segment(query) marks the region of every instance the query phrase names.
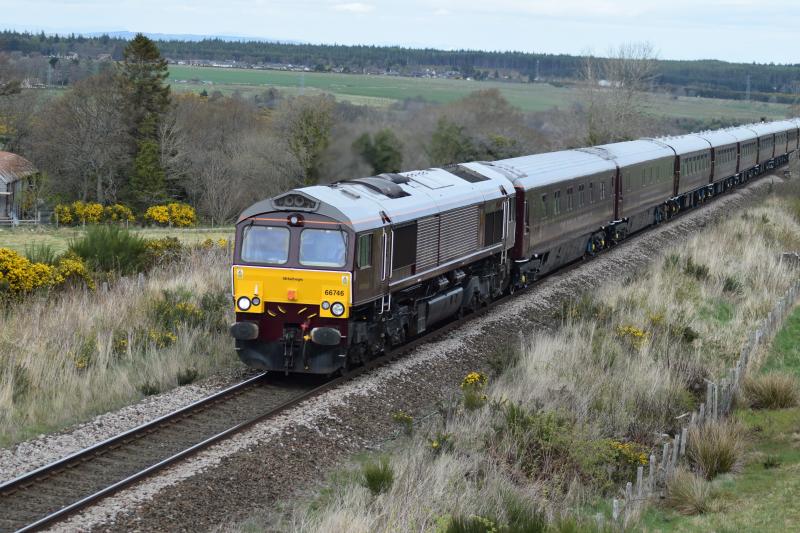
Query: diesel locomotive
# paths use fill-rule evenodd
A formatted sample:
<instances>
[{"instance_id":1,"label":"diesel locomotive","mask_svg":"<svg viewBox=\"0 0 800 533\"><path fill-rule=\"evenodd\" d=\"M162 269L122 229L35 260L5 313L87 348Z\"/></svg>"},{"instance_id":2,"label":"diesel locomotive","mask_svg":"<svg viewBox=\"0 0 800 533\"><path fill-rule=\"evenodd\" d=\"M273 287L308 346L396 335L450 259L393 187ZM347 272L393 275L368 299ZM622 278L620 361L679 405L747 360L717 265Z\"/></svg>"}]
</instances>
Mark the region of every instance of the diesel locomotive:
<instances>
[{"instance_id":1,"label":"diesel locomotive","mask_svg":"<svg viewBox=\"0 0 800 533\"><path fill-rule=\"evenodd\" d=\"M331 374L365 362L448 319L461 316L564 265L607 248L639 230L660 223L787 162L800 145L800 118L680 136L638 140L487 162L470 162L439 168L358 178L296 189L252 205L238 218L231 276L236 322L230 327L240 359L253 368L290 373Z\"/></svg>"}]
</instances>

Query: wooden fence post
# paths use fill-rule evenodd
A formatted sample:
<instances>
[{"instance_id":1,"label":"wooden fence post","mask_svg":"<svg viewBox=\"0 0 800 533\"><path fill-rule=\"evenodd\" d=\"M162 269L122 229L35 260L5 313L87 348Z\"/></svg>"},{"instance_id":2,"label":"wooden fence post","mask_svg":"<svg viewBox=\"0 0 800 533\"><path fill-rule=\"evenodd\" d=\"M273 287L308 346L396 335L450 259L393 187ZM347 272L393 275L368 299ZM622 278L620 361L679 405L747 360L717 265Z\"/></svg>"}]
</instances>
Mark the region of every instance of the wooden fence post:
<instances>
[{"instance_id":1,"label":"wooden fence post","mask_svg":"<svg viewBox=\"0 0 800 533\"><path fill-rule=\"evenodd\" d=\"M637 478L636 482L637 490L637 498L642 500L644 491L643 488L643 475L644 469L642 465L637 468Z\"/></svg>"},{"instance_id":2,"label":"wooden fence post","mask_svg":"<svg viewBox=\"0 0 800 533\"><path fill-rule=\"evenodd\" d=\"M686 443L688 435L688 428L683 426L681 434L680 455L685 457L687 443Z\"/></svg>"}]
</instances>

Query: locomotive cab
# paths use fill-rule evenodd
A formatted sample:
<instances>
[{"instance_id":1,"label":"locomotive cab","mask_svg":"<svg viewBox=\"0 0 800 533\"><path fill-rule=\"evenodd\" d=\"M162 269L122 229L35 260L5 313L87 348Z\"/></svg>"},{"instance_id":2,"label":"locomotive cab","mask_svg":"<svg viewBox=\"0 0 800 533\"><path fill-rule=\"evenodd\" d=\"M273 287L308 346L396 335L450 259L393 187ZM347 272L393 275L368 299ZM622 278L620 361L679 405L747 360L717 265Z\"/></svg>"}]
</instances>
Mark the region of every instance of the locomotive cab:
<instances>
[{"instance_id":1,"label":"locomotive cab","mask_svg":"<svg viewBox=\"0 0 800 533\"><path fill-rule=\"evenodd\" d=\"M311 200L296 194L287 211L272 211L249 215L246 211L237 224L232 279L232 288L236 319L231 329L240 359L249 366L266 370L322 374L332 373L344 365L347 349L348 319L352 302L354 233L335 219L303 207Z\"/></svg>"}]
</instances>

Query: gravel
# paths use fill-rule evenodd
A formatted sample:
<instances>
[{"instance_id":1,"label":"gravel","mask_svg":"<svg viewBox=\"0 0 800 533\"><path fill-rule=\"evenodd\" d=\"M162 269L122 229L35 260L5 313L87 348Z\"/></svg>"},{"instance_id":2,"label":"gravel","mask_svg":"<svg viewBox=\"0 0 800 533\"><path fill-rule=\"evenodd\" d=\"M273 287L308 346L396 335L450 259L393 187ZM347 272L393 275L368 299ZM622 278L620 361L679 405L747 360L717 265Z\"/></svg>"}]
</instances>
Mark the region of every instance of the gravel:
<instances>
[{"instance_id":1,"label":"gravel","mask_svg":"<svg viewBox=\"0 0 800 533\"><path fill-rule=\"evenodd\" d=\"M501 340L538 327L550 327L553 313L565 299L646 266L660 251L733 211L764 196L769 187L769 177L633 240L579 267L547 278L531 290L434 341L423 345L396 363L373 371L305 403L272 420L259 424L148 480L109 498L54 528L63 531L190 531L218 529L258 513L267 513L323 480L326 472L347 460L355 452L375 448L398 433L390 414L401 409L419 418L430 413L438 402L456 392L462 377L471 370L486 370L487 356Z\"/></svg>"},{"instance_id":2,"label":"gravel","mask_svg":"<svg viewBox=\"0 0 800 533\"><path fill-rule=\"evenodd\" d=\"M138 402L115 411L99 415L88 421L54 434L44 434L9 448L0 449L0 483L6 482L23 474L88 447L183 407L212 394L244 379L254 373L250 370L240 367L213 376L194 384L179 387L164 393L147 397Z\"/></svg>"}]
</instances>

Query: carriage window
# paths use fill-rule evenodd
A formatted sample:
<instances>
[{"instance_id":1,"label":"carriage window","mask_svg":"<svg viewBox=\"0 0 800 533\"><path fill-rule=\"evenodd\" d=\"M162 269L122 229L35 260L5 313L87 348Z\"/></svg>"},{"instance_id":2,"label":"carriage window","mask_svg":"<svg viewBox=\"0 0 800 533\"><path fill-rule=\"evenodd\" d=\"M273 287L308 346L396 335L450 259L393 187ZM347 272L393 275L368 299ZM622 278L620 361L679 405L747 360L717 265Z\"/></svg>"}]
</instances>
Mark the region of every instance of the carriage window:
<instances>
[{"instance_id":1,"label":"carriage window","mask_svg":"<svg viewBox=\"0 0 800 533\"><path fill-rule=\"evenodd\" d=\"M371 234L360 235L358 242L358 251L357 266L361 269L373 266L372 265L372 251L373 235Z\"/></svg>"},{"instance_id":2,"label":"carriage window","mask_svg":"<svg viewBox=\"0 0 800 533\"><path fill-rule=\"evenodd\" d=\"M585 204L585 186L581 183L578 188L578 206L581 207Z\"/></svg>"},{"instance_id":3,"label":"carriage window","mask_svg":"<svg viewBox=\"0 0 800 533\"><path fill-rule=\"evenodd\" d=\"M589 185L589 201L590 203L594 203L595 200L594 195L594 191L593 182L590 182Z\"/></svg>"},{"instance_id":4,"label":"carriage window","mask_svg":"<svg viewBox=\"0 0 800 533\"><path fill-rule=\"evenodd\" d=\"M601 188L600 195L600 200L604 200L606 196L606 186L604 181L600 183Z\"/></svg>"},{"instance_id":5,"label":"carriage window","mask_svg":"<svg viewBox=\"0 0 800 533\"><path fill-rule=\"evenodd\" d=\"M339 230L305 229L301 232L299 260L301 265L308 266L331 267L343 267L346 261L347 241L347 235Z\"/></svg>"},{"instance_id":6,"label":"carriage window","mask_svg":"<svg viewBox=\"0 0 800 533\"><path fill-rule=\"evenodd\" d=\"M574 207L573 188L571 188L571 187L567 189L567 211L571 211Z\"/></svg>"},{"instance_id":7,"label":"carriage window","mask_svg":"<svg viewBox=\"0 0 800 533\"><path fill-rule=\"evenodd\" d=\"M547 194L542 194L541 197L541 207L542 213L541 218L545 218L549 215L548 210L547 198Z\"/></svg>"},{"instance_id":8,"label":"carriage window","mask_svg":"<svg viewBox=\"0 0 800 533\"><path fill-rule=\"evenodd\" d=\"M554 214L556 215L560 214L561 210L560 189L559 191L555 191L554 196Z\"/></svg>"},{"instance_id":9,"label":"carriage window","mask_svg":"<svg viewBox=\"0 0 800 533\"><path fill-rule=\"evenodd\" d=\"M241 256L244 261L250 262L272 264L285 264L288 259L290 233L288 228L282 227L256 226L252 225L244 228L242 249Z\"/></svg>"}]
</instances>

